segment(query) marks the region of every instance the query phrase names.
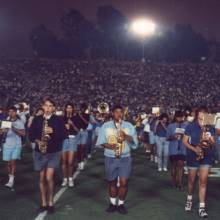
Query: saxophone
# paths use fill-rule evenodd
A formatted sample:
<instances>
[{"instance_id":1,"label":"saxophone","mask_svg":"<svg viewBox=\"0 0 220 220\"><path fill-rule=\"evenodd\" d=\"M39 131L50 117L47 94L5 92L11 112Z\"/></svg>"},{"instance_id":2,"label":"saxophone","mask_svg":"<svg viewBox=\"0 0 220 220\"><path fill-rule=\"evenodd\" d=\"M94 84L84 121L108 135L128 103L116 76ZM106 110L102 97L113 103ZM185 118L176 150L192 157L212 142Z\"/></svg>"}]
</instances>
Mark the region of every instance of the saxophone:
<instances>
[{"instance_id":1,"label":"saxophone","mask_svg":"<svg viewBox=\"0 0 220 220\"><path fill-rule=\"evenodd\" d=\"M120 137L121 127L121 123L122 123L120 120L118 124L116 124L117 132L117 142L115 150L115 157L119 159L120 157L121 159L121 155L123 151L125 145L124 140L123 142L121 135Z\"/></svg>"},{"instance_id":2,"label":"saxophone","mask_svg":"<svg viewBox=\"0 0 220 220\"><path fill-rule=\"evenodd\" d=\"M203 160L205 155L205 150L210 148L212 147L212 143L208 140L206 138L207 134L209 131L208 127L205 124L202 128L201 134L200 137L200 141L199 146L201 149L200 153L197 157L197 161Z\"/></svg>"},{"instance_id":3,"label":"saxophone","mask_svg":"<svg viewBox=\"0 0 220 220\"><path fill-rule=\"evenodd\" d=\"M44 118L42 131L41 140L41 144L39 145L39 149L42 154L43 154L47 153L48 143L48 142L50 139L50 135L46 133L46 131L48 127L48 120L45 118Z\"/></svg>"}]
</instances>

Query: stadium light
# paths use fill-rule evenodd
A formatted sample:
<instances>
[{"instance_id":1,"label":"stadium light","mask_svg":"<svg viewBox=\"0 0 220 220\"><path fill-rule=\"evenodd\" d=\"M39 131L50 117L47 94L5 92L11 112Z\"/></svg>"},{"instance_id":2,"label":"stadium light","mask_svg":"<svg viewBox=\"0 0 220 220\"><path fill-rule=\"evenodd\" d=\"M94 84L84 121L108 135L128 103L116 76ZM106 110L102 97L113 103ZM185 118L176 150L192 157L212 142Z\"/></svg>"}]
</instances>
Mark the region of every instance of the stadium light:
<instances>
[{"instance_id":1,"label":"stadium light","mask_svg":"<svg viewBox=\"0 0 220 220\"><path fill-rule=\"evenodd\" d=\"M131 29L132 33L140 37L142 41L142 61L145 62L145 42L146 38L147 38L155 34L156 30L156 24L152 21L148 19L144 18L140 18L135 20L131 23Z\"/></svg>"},{"instance_id":2,"label":"stadium light","mask_svg":"<svg viewBox=\"0 0 220 220\"><path fill-rule=\"evenodd\" d=\"M150 20L142 18L140 19L134 20L131 25L131 30L132 28L133 33L139 36L144 38L152 35L155 33L156 27L155 23Z\"/></svg>"}]
</instances>

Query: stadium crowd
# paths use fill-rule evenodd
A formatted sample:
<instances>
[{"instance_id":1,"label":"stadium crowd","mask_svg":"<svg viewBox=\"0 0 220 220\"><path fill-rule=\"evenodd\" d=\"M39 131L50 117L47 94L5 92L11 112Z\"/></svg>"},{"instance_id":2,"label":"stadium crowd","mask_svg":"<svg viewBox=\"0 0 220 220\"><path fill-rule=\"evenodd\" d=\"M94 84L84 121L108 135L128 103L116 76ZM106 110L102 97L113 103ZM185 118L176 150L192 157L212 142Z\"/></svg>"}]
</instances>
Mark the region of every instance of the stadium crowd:
<instances>
[{"instance_id":1,"label":"stadium crowd","mask_svg":"<svg viewBox=\"0 0 220 220\"><path fill-rule=\"evenodd\" d=\"M218 111L220 87L219 85L220 77L220 64L197 64L185 63L171 64L163 63L157 64L151 63L129 62L90 61L56 60L42 60L36 59L14 60L8 60L2 59L0 62L0 85L1 105L9 105L24 101L32 106L38 106L42 97L50 97L56 99L58 106L63 107L67 101L72 101L77 104L83 101L95 106L102 101L108 102L110 105L117 100L122 101L124 106L128 106L133 111L138 112L146 107L150 110L152 106L154 106L178 108L182 106L192 106L206 105L213 111Z\"/></svg>"}]
</instances>

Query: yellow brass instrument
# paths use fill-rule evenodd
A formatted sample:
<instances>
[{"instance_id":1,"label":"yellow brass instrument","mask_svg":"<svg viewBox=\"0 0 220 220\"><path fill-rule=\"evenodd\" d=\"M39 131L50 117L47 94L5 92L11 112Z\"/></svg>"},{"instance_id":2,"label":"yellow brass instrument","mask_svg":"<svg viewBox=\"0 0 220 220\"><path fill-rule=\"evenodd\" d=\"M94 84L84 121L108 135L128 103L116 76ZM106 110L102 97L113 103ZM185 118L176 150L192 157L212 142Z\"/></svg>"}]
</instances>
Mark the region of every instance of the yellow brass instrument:
<instances>
[{"instance_id":1,"label":"yellow brass instrument","mask_svg":"<svg viewBox=\"0 0 220 220\"><path fill-rule=\"evenodd\" d=\"M209 139L206 138L211 136L210 129L210 125L214 125L216 120L216 115L209 114L205 114L203 120L202 125L202 129L200 137L200 142L198 146L201 148L200 154L197 156L197 160L199 161L204 159L205 154L205 150L208 149L212 148L212 144Z\"/></svg>"},{"instance_id":2,"label":"yellow brass instrument","mask_svg":"<svg viewBox=\"0 0 220 220\"><path fill-rule=\"evenodd\" d=\"M108 114L109 112L109 105L107 103L103 102L99 104L97 108L97 109L100 114Z\"/></svg>"},{"instance_id":3,"label":"yellow brass instrument","mask_svg":"<svg viewBox=\"0 0 220 220\"><path fill-rule=\"evenodd\" d=\"M42 154L43 154L47 153L48 143L49 139L50 141L50 137L49 133L48 135L46 131L48 127L48 120L45 118L44 117L43 126L41 140L41 142L39 146L39 149Z\"/></svg>"},{"instance_id":4,"label":"yellow brass instrument","mask_svg":"<svg viewBox=\"0 0 220 220\"><path fill-rule=\"evenodd\" d=\"M120 158L125 146L125 142L123 140L121 136L121 132L122 128L121 127L122 121L119 121L119 123L115 123L117 131L117 141L115 150L115 154L116 158Z\"/></svg>"}]
</instances>

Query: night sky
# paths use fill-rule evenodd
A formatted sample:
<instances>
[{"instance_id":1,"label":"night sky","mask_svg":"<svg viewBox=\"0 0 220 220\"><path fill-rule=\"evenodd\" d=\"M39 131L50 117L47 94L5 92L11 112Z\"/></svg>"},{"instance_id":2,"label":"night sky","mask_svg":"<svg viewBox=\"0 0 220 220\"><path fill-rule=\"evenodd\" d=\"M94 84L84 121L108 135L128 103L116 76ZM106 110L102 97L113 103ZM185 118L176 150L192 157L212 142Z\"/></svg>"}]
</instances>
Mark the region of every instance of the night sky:
<instances>
[{"instance_id":1,"label":"night sky","mask_svg":"<svg viewBox=\"0 0 220 220\"><path fill-rule=\"evenodd\" d=\"M210 38L215 38L220 39L220 0L0 0L0 55L9 56L27 56L32 54L30 44L28 39L31 28L42 23L59 35L60 26L59 21L62 14L70 8L73 7L79 10L89 19L95 21L96 8L100 5L111 4L117 8L129 18L131 19L141 15L145 15L155 20L160 25L166 27L171 27L176 23L189 23L199 32Z\"/></svg>"}]
</instances>

